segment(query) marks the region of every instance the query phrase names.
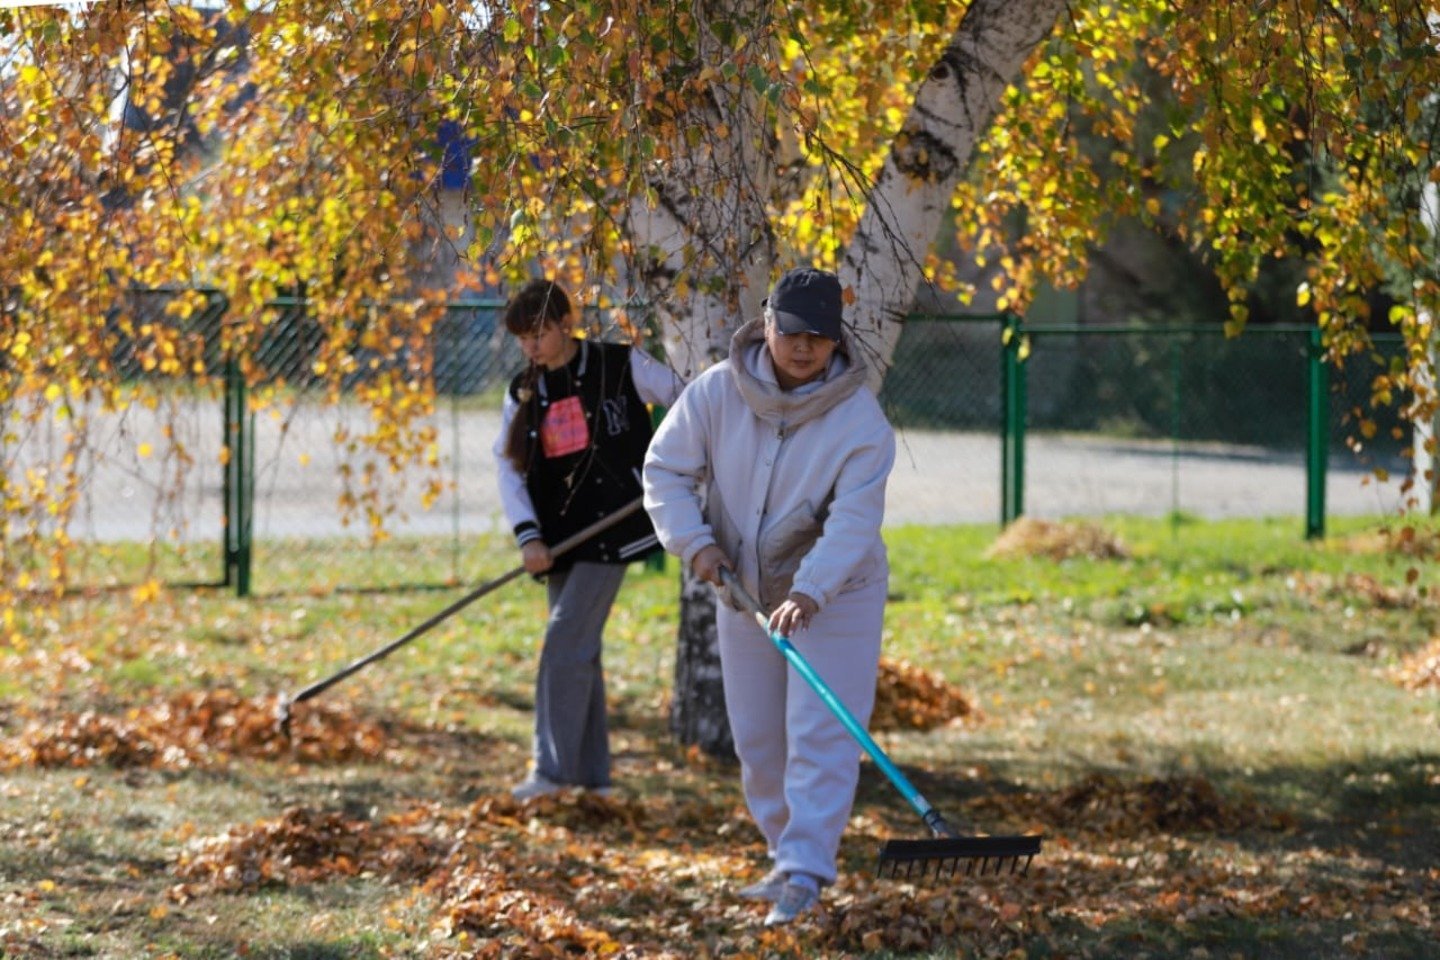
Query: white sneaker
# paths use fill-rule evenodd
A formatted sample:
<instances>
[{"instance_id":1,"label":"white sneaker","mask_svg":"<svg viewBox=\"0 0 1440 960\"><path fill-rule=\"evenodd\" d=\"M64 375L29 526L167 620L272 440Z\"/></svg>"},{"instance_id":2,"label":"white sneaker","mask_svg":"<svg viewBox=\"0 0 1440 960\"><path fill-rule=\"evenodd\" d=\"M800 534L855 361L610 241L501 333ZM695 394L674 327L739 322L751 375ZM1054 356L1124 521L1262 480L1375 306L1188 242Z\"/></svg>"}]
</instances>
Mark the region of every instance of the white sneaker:
<instances>
[{"instance_id":1,"label":"white sneaker","mask_svg":"<svg viewBox=\"0 0 1440 960\"><path fill-rule=\"evenodd\" d=\"M818 903L819 892L807 885L793 882L786 882L772 908L764 920L764 926L770 927L792 923L802 914L810 910Z\"/></svg>"},{"instance_id":2,"label":"white sneaker","mask_svg":"<svg viewBox=\"0 0 1440 960\"><path fill-rule=\"evenodd\" d=\"M514 799L522 801L537 797L554 794L566 789L565 785L553 781L533 770L523 781L512 788L511 793Z\"/></svg>"},{"instance_id":3,"label":"white sneaker","mask_svg":"<svg viewBox=\"0 0 1440 960\"><path fill-rule=\"evenodd\" d=\"M758 881L738 889L735 894L744 899L765 901L773 903L779 899L786 882L788 874L778 868L773 868L762 878Z\"/></svg>"}]
</instances>

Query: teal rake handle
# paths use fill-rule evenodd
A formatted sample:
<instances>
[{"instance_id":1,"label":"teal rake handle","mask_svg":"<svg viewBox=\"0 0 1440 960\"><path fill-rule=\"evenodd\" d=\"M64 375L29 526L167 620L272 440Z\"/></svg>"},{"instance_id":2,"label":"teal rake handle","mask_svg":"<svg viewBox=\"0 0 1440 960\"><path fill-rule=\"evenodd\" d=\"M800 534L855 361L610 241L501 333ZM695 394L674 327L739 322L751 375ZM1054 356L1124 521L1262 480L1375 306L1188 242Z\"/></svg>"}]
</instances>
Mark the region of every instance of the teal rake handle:
<instances>
[{"instance_id":1,"label":"teal rake handle","mask_svg":"<svg viewBox=\"0 0 1440 960\"><path fill-rule=\"evenodd\" d=\"M757 600L748 592L735 574L729 568L721 567L721 579L749 608L774 645L872 759L925 823L936 837L952 838L958 836L944 818L924 797L835 694L788 638L770 630L767 617Z\"/></svg>"}]
</instances>

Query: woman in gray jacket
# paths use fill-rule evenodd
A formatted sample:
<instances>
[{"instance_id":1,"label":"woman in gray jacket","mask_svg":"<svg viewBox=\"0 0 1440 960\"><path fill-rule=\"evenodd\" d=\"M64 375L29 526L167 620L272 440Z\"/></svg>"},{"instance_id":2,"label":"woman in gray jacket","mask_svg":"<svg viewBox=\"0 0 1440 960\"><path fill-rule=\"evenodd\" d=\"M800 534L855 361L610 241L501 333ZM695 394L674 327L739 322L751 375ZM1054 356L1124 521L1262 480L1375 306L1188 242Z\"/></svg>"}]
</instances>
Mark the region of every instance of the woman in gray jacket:
<instances>
[{"instance_id":1,"label":"woman in gray jacket","mask_svg":"<svg viewBox=\"0 0 1440 960\"><path fill-rule=\"evenodd\" d=\"M744 325L733 337L729 357L695 379L668 413L648 448L643 475L645 505L663 545L721 591L717 622L727 707L749 808L767 843L774 869L740 894L773 903L765 924L786 924L815 905L821 886L835 881L838 844L854 801L861 749L809 686L793 672L749 612L738 606L721 586L720 568L729 568L771 613L770 629L788 637L862 724L868 721L873 705L888 577L887 557L880 533L887 479L894 460L894 433L866 385L866 370L853 341L842 329L842 290L835 275L808 267L791 270L772 289L763 318Z\"/></svg>"}]
</instances>

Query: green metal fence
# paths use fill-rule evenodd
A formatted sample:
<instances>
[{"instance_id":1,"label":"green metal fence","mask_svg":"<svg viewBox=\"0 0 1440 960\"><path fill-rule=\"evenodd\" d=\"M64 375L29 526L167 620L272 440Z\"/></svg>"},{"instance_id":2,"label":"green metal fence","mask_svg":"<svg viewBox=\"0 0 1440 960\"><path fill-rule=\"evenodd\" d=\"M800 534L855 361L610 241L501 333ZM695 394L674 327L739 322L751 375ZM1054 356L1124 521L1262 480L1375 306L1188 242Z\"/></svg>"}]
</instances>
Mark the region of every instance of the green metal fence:
<instances>
[{"instance_id":1,"label":"green metal fence","mask_svg":"<svg viewBox=\"0 0 1440 960\"><path fill-rule=\"evenodd\" d=\"M1291 509L1303 514L1306 537L1323 536L1330 463L1344 464L1349 480L1380 467L1393 473L1405 469L1400 453L1407 435L1394 408L1373 409L1368 392L1372 378L1402 350L1400 335L1377 335L1373 352L1349 358L1340 370L1325 363L1318 329L1304 326L1253 326L1237 338L1226 337L1220 325L1158 327L1025 321L1014 315L910 317L881 397L896 426L960 431L996 428L999 438L999 519L1002 525L1047 504L1035 501L1028 479L1036 470L1031 440L1039 436L1108 438L1110 452L1094 452L1095 459L1116 453L1118 444L1131 441L1131 450L1171 457L1169 510L1183 512L1187 504L1177 488L1185 459L1246 456L1303 468L1305 488ZM1374 437L1362 439L1359 422L1367 418L1378 422Z\"/></svg>"},{"instance_id":2,"label":"green metal fence","mask_svg":"<svg viewBox=\"0 0 1440 960\"><path fill-rule=\"evenodd\" d=\"M229 307L221 296L205 293L190 320L214 379L206 391L183 390L171 381L151 380L130 339L114 336L114 362L150 399L119 415L92 440L81 510L72 535L90 548L76 575L88 584L115 584L119 565L108 562L147 543L154 576L171 583L223 583L240 593L394 588L396 545L408 552L403 574L409 586L467 582L495 561L478 553L476 533L504 529L494 491L493 443L501 388L522 362L516 347L498 328L499 300L456 301L448 306L424 350L439 396L426 425L434 430L436 455L422 477L388 476L388 560L381 564L365 523L347 522L338 504L366 459L366 453L337 449L336 432L363 430L368 414L358 403L332 404L313 366L323 335L305 300L283 298L267 306L273 320L250 354L252 377L241 376L238 358L221 356L219 331ZM1232 340L1217 327L1150 328L1048 324L1007 315L917 316L908 319L879 399L903 436L966 437L976 451L962 463L931 460L913 471L953 470L996 500L984 519L956 492L952 521L1011 520L1023 513L1101 513L1135 506L1103 498L1126 455L1136 459L1135 483L1166 487L1157 494L1166 511L1207 512L1183 481L1201 457L1251 458L1256 471L1279 463L1306 482L1282 510L1305 519L1296 532L1318 537L1325 530L1327 476L1341 463L1352 477L1363 468L1347 447L1376 366L1399 348L1398 338L1378 337L1377 352L1332 371L1321 362L1314 330L1301 327L1254 327ZM160 319L181 291L138 292L116 310L133 320ZM1400 445L1387 422L1365 454L1392 467ZM343 386L356 387L372 369L408 357L364 357ZM585 319L602 336L609 318L593 312ZM1088 482L1096 494L1091 502L1069 495Z\"/></svg>"},{"instance_id":3,"label":"green metal fence","mask_svg":"<svg viewBox=\"0 0 1440 960\"><path fill-rule=\"evenodd\" d=\"M1306 398L1323 395L1325 371L1310 329L1269 327L1253 329L1244 343L1226 338L1216 327L1180 327L1161 330L1116 326L1051 326L1016 322L1010 327L1006 369L1013 372L1006 381L1008 415L1003 430L1012 445L1023 450L1032 375L1038 380L1046 367L1071 367L1063 381L1067 388L1051 396L1047 419L1053 429L1075 431L1090 430L1120 436L1212 441L1307 449L1307 462L1321 467L1307 478L1306 531L1311 537L1323 532L1324 457L1309 449L1315 443L1323 454L1329 432L1324 406L1306 406ZM1019 453L1005 479L1007 508L1001 520L1006 523L1024 511L1024 459ZM1029 355L1023 363L1019 357L1028 347Z\"/></svg>"}]
</instances>

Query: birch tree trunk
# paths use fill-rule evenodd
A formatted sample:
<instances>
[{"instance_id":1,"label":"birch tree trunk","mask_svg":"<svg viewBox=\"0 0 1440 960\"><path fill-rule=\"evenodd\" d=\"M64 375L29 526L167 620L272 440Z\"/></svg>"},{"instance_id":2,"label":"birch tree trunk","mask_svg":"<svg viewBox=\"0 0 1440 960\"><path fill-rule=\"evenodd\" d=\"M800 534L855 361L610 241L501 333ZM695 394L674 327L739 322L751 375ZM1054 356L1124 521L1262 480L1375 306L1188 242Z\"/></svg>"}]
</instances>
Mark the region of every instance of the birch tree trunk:
<instances>
[{"instance_id":1,"label":"birch tree trunk","mask_svg":"<svg viewBox=\"0 0 1440 960\"><path fill-rule=\"evenodd\" d=\"M924 260L946 216L952 196L980 140L998 113L1006 86L1016 82L1030 53L1052 32L1065 0L973 0L949 44L918 90L915 101L869 194L865 211L838 270L841 283L856 295L847 312L871 366L870 387L878 391L892 360L906 314L910 311L923 275Z\"/></svg>"},{"instance_id":2,"label":"birch tree trunk","mask_svg":"<svg viewBox=\"0 0 1440 960\"><path fill-rule=\"evenodd\" d=\"M1434 317L1422 312L1421 318L1428 327L1427 348L1422 359L1411 372L1414 396L1409 413L1412 423L1412 488L1409 496L1413 511L1423 517L1436 513L1437 464L1437 430L1440 426L1440 406L1437 402L1435 375L1440 354L1440 339L1436 333ZM1421 214L1433 237L1440 236L1440 193L1434 183L1426 183L1421 198Z\"/></svg>"},{"instance_id":3,"label":"birch tree trunk","mask_svg":"<svg viewBox=\"0 0 1440 960\"><path fill-rule=\"evenodd\" d=\"M855 297L847 311L871 367L871 388L878 391L921 279L924 259L944 220L952 194L978 142L998 111L1005 86L1015 80L1032 50L1050 34L1064 0L974 0L940 61L933 66L868 198L867 209L837 273ZM631 216L632 235L649 253L642 262L645 285L655 302L674 312L664 316L670 360L688 378L725 354L729 335L743 319L757 315L772 271L775 243L767 216L781 150L774 119L744 83L715 89L714 98L696 106L690 121L703 133L696 148L677 144L678 161L653 186L652 202L636 204ZM671 726L681 741L721 755L731 751L714 629L714 592L684 571ZM765 17L769 4L745 3L741 16ZM723 4L727 18L736 16L735 4Z\"/></svg>"},{"instance_id":4,"label":"birch tree trunk","mask_svg":"<svg viewBox=\"0 0 1440 960\"><path fill-rule=\"evenodd\" d=\"M650 195L633 202L627 226L636 248L637 270L649 300L656 305L668 362L688 380L727 354L730 335L747 319L758 314L774 257L774 239L768 215L778 153L773 112L743 78L743 70L732 83L715 82L679 123L670 165L650 183ZM681 570L681 608L670 725L680 743L697 746L712 756L733 757L733 742L725 710L715 622L714 589ZM704 4L703 7L747 28L746 36L769 38L770 2ZM738 55L708 32L702 39L701 63L721 63ZM759 39L737 52L744 57L767 57L773 54Z\"/></svg>"}]
</instances>

